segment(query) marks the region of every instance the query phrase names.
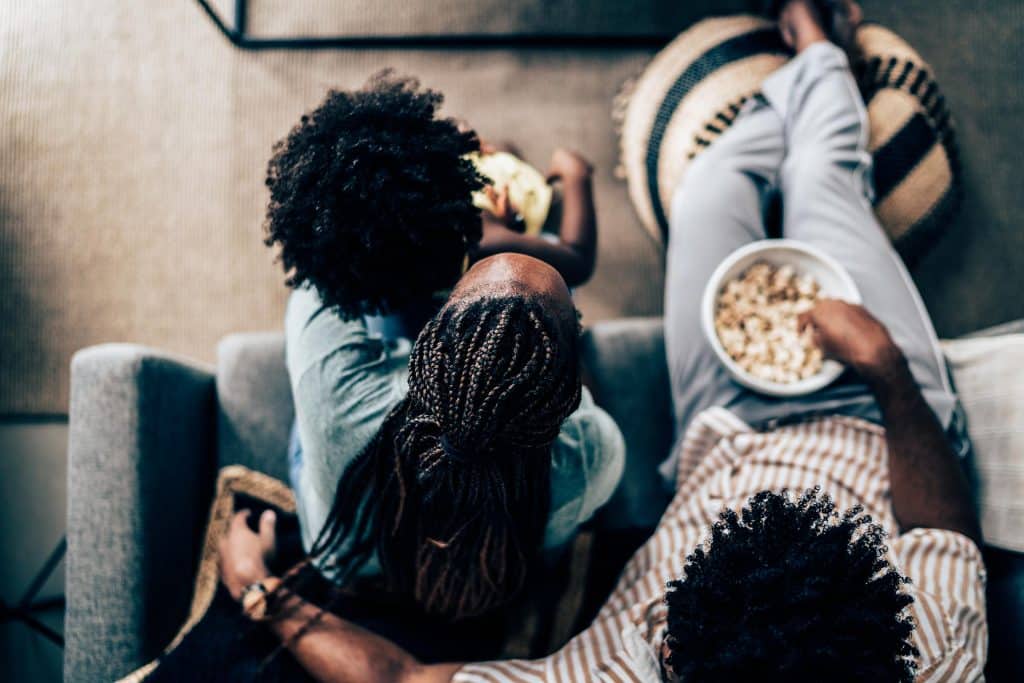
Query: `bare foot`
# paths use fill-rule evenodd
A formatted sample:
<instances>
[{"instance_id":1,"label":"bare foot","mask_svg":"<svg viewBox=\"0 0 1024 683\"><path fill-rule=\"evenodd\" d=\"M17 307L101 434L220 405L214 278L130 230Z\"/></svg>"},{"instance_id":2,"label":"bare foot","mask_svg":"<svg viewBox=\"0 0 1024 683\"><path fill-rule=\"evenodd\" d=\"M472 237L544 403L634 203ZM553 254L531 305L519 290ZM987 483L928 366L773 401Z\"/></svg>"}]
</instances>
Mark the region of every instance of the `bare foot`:
<instances>
[{"instance_id":1,"label":"bare foot","mask_svg":"<svg viewBox=\"0 0 1024 683\"><path fill-rule=\"evenodd\" d=\"M833 40L850 54L856 49L855 35L863 20L863 10L860 4L853 0L842 0L833 15L831 32Z\"/></svg>"},{"instance_id":2,"label":"bare foot","mask_svg":"<svg viewBox=\"0 0 1024 683\"><path fill-rule=\"evenodd\" d=\"M855 33L862 20L863 14L861 6L854 0L791 0L784 4L779 14L779 28L785 43L799 53L814 42L832 41L849 52L853 46Z\"/></svg>"},{"instance_id":3,"label":"bare foot","mask_svg":"<svg viewBox=\"0 0 1024 683\"><path fill-rule=\"evenodd\" d=\"M830 40L824 28L824 21L818 9L812 0L792 0L783 7L779 17L779 27L784 41L799 54L811 44Z\"/></svg>"}]
</instances>

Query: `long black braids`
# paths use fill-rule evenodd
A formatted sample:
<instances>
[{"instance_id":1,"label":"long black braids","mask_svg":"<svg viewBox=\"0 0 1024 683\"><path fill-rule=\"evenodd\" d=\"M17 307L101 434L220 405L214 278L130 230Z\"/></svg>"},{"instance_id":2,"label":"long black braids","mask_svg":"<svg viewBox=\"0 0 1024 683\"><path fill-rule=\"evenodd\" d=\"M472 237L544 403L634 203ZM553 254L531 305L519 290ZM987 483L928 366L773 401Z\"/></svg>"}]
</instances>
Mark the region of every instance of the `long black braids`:
<instances>
[{"instance_id":1,"label":"long black braids","mask_svg":"<svg viewBox=\"0 0 1024 683\"><path fill-rule=\"evenodd\" d=\"M543 542L550 506L551 449L564 420L579 406L581 391L575 320L571 329L546 311L543 301L532 295L481 296L447 305L422 331L409 358L409 394L389 413L375 438L342 474L328 521L310 554L333 561L341 585L350 581L374 551L379 558L387 591L406 596L426 613L457 620L481 615L509 602L522 589Z\"/></svg>"}]
</instances>

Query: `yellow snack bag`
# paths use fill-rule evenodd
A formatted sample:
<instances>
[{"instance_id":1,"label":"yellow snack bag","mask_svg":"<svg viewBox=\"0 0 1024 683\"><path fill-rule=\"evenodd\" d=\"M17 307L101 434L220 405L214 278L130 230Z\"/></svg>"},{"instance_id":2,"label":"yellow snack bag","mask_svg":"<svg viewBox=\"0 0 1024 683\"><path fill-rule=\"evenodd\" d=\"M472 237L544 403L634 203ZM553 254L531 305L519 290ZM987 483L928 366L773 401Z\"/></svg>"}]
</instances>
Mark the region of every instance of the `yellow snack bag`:
<instances>
[{"instance_id":1,"label":"yellow snack bag","mask_svg":"<svg viewBox=\"0 0 1024 683\"><path fill-rule=\"evenodd\" d=\"M507 187L509 200L512 208L522 217L525 227L525 234L534 235L539 234L551 209L553 190L544 177L538 170L510 153L504 152L496 152L487 154L474 153L469 156L481 174L489 179L495 188ZM495 212L495 208L489 196L483 191L477 191L473 197L474 205L483 210Z\"/></svg>"}]
</instances>

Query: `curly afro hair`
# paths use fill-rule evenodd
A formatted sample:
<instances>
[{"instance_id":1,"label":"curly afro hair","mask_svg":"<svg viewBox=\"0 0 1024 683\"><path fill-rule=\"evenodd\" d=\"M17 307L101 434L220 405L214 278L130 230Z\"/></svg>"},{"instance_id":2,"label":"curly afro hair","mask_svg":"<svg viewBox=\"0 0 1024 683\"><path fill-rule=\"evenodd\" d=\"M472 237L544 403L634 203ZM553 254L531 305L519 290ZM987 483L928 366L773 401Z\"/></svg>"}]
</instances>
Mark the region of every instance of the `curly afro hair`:
<instances>
[{"instance_id":1,"label":"curly afro hair","mask_svg":"<svg viewBox=\"0 0 1024 683\"><path fill-rule=\"evenodd\" d=\"M454 120L436 116L444 97L435 91L420 89L419 81L383 71L372 77L362 89L354 91L330 91L318 108L302 117L286 138L275 145L265 181L270 191L265 244L280 244L280 256L290 287L312 284L324 302L346 318L398 311L411 304L427 301L433 293L450 288L460 276L467 248L480 240L482 232L480 213L470 195L484 183L465 154L480 149L474 132L461 130Z\"/></svg>"},{"instance_id":2,"label":"curly afro hair","mask_svg":"<svg viewBox=\"0 0 1024 683\"><path fill-rule=\"evenodd\" d=\"M885 560L884 531L857 507L839 516L830 498L816 488L805 492L795 504L787 493L762 492L751 498L740 515L726 509L712 529L709 545L697 548L687 559L683 579L669 583L666 599L668 607L667 662L675 675L688 683L711 681L781 680L794 681L913 681L917 651L909 641L914 623L903 610L914 601L902 588L907 581Z\"/></svg>"}]
</instances>

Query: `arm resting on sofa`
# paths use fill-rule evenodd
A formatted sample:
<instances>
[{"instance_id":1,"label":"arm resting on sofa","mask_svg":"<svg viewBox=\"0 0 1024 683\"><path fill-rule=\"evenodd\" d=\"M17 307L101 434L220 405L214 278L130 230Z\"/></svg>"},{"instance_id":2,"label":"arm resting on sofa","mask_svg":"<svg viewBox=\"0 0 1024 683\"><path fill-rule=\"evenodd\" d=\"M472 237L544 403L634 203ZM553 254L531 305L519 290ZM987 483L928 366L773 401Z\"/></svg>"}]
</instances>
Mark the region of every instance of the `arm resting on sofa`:
<instances>
[{"instance_id":1,"label":"arm resting on sofa","mask_svg":"<svg viewBox=\"0 0 1024 683\"><path fill-rule=\"evenodd\" d=\"M211 370L143 347L111 343L79 351L72 360L69 419L67 591L65 681L114 680L151 659L167 645L187 615L202 535L215 477L215 381Z\"/></svg>"}]
</instances>

